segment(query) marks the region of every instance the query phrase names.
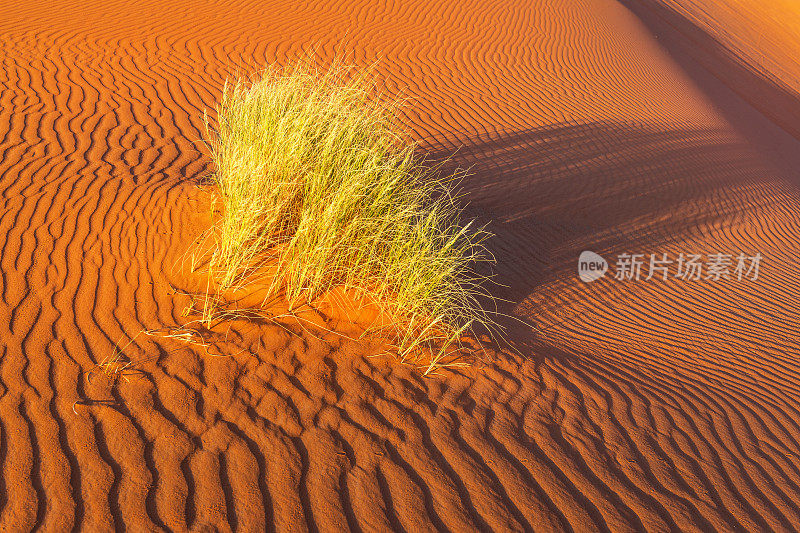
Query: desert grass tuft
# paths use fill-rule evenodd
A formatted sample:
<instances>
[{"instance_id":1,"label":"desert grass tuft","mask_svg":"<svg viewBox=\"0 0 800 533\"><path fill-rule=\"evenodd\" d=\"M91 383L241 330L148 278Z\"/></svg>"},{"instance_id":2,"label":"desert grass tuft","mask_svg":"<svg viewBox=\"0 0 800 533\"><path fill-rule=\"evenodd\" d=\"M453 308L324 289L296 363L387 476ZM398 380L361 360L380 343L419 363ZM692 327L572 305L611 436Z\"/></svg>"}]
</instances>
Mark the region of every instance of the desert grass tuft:
<instances>
[{"instance_id":1,"label":"desert grass tuft","mask_svg":"<svg viewBox=\"0 0 800 533\"><path fill-rule=\"evenodd\" d=\"M222 203L221 215L213 230L215 241L208 264L216 284L208 291L220 294L244 290L254 283L267 283L265 300L278 295L295 304L311 302L337 288L377 306L389 319L400 358L411 358L423 348L437 350L429 361L436 365L459 338L479 325L490 326L492 322L480 304L484 278L474 273L475 263L492 259L483 245L490 234L472 222L461 223L462 211L453 190L463 173L444 174L415 157L415 147L397 126L401 102L380 96L369 70L360 70L337 63L322 71L303 61L283 68L267 68L257 79L226 82L215 123L206 116L207 142L216 168L212 177ZM209 293L202 314L207 321L215 317L214 297Z\"/></svg>"}]
</instances>

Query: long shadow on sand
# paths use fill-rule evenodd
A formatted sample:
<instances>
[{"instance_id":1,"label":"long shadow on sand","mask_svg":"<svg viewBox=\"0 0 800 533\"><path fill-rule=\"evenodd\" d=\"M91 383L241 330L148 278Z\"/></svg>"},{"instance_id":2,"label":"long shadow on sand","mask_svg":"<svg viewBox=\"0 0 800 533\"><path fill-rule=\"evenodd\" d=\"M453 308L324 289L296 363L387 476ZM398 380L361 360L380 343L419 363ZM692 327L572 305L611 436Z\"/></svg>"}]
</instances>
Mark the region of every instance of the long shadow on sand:
<instances>
[{"instance_id":1,"label":"long shadow on sand","mask_svg":"<svg viewBox=\"0 0 800 533\"><path fill-rule=\"evenodd\" d=\"M800 95L781 80L772 78L771 73L763 71L762 66L748 63L746 59L719 41L710 33L666 2L655 0L618 0L630 10L656 35L671 57L679 63L686 73L718 103L722 108L729 107L722 101L728 98L720 94L719 88L720 82L737 94L755 108L796 138L800 139ZM751 129L751 123L742 123L726 109L721 109L733 123L739 122L747 130ZM704 79L708 72L715 76L715 80ZM700 73L701 69L707 70L706 74Z\"/></svg>"},{"instance_id":2,"label":"long shadow on sand","mask_svg":"<svg viewBox=\"0 0 800 533\"><path fill-rule=\"evenodd\" d=\"M512 314L515 308L542 285L559 279L573 280L577 285L577 258L583 249L605 254L632 253L654 253L675 242L708 242L708 229L731 225L745 212L777 201L763 191L770 183L784 185L734 130L700 129L669 129L609 123L565 124L528 130L490 140L467 141L452 157L453 149L430 153L427 157L438 162L450 156L446 166L470 167L470 174L461 184L468 205L467 214L486 224L495 236L488 244L497 261L493 271L500 286L492 289L493 294L507 301L499 311ZM695 250L699 253L710 253L715 250Z\"/></svg>"}]
</instances>

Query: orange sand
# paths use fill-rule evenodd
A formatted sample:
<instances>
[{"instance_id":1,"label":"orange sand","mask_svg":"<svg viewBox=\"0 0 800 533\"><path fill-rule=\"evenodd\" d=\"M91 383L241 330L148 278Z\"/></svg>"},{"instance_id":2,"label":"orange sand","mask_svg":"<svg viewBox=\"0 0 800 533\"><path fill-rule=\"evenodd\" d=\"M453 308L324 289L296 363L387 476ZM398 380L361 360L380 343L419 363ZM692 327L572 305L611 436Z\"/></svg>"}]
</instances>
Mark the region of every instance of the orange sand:
<instances>
[{"instance_id":1,"label":"orange sand","mask_svg":"<svg viewBox=\"0 0 800 533\"><path fill-rule=\"evenodd\" d=\"M758 0L573 0L402 2L225 2L84 0L5 2L0 9L0 401L0 530L177 531L592 530L800 530L800 284L797 280L800 227L800 164L797 41L799 10L788 0L765 7ZM344 54L358 64L377 63L388 89L413 97L404 120L427 151L473 169L464 185L471 212L493 229L499 287L495 292L522 322L508 323L513 350L500 346L485 365L423 379L416 370L373 355L376 347L308 329L236 322L212 340L217 358L176 339L142 335L141 330L171 330L192 319L182 315L191 283L178 265L189 243L208 226L207 198L197 182L212 169L202 145L202 112L214 107L226 77L315 50L323 62ZM764 257L758 282L578 281L576 259L586 248L612 258L619 253L761 253ZM131 367L118 384L84 374L119 345Z\"/></svg>"}]
</instances>

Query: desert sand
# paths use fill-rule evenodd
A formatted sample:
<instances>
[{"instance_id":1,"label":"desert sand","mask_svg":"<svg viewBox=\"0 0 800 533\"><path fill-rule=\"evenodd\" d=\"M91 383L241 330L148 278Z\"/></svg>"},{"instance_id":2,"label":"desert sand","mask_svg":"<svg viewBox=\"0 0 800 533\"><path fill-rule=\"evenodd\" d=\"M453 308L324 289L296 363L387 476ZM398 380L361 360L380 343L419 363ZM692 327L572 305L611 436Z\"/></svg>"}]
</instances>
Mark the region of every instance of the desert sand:
<instances>
[{"instance_id":1,"label":"desert sand","mask_svg":"<svg viewBox=\"0 0 800 533\"><path fill-rule=\"evenodd\" d=\"M800 118L797 4L751 0L561 0L405 2L322 1L314 2L73 0L4 2L0 10L0 525L2 531L263 531L463 531L800 530L800 262ZM209 223L209 192L199 184L213 169L203 144L202 112L213 112L225 79L313 52L323 63L343 54L358 65L375 65L388 91L410 97L404 121L426 154L472 169L463 185L469 214L490 225L498 286L492 289L509 315L508 344L496 343L473 368L444 370L431 377L375 353L370 344L271 324L233 323L208 354L178 339L140 334L179 327L195 280L176 265ZM621 253L761 253L759 280L577 280L577 258L586 249L610 259ZM118 383L88 372L117 347L130 364Z\"/></svg>"}]
</instances>

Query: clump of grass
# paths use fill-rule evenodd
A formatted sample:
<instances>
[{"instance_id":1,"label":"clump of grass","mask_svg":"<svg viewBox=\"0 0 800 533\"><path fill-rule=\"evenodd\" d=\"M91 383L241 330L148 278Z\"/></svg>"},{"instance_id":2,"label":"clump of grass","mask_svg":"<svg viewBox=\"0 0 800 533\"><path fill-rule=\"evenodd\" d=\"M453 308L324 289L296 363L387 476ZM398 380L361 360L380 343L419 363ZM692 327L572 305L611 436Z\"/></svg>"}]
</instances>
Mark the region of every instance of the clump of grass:
<instances>
[{"instance_id":1,"label":"clump of grass","mask_svg":"<svg viewBox=\"0 0 800 533\"><path fill-rule=\"evenodd\" d=\"M226 82L215 125L206 117L208 143L216 169L213 175L223 210L214 230L216 241L209 263L218 293L244 289L270 272L265 300L280 295L292 303L307 303L335 289L359 294L392 320L399 355L404 359L423 346L436 346L439 354L478 324L492 324L479 302L483 278L474 273L473 263L491 259L483 244L489 233L471 223L460 223L462 212L452 191L462 173L444 175L415 157L415 147L396 127L400 102L377 95L370 73L338 64L322 72L302 62L283 69L267 68L257 80ZM209 321L214 311L206 304L203 316Z\"/></svg>"}]
</instances>

